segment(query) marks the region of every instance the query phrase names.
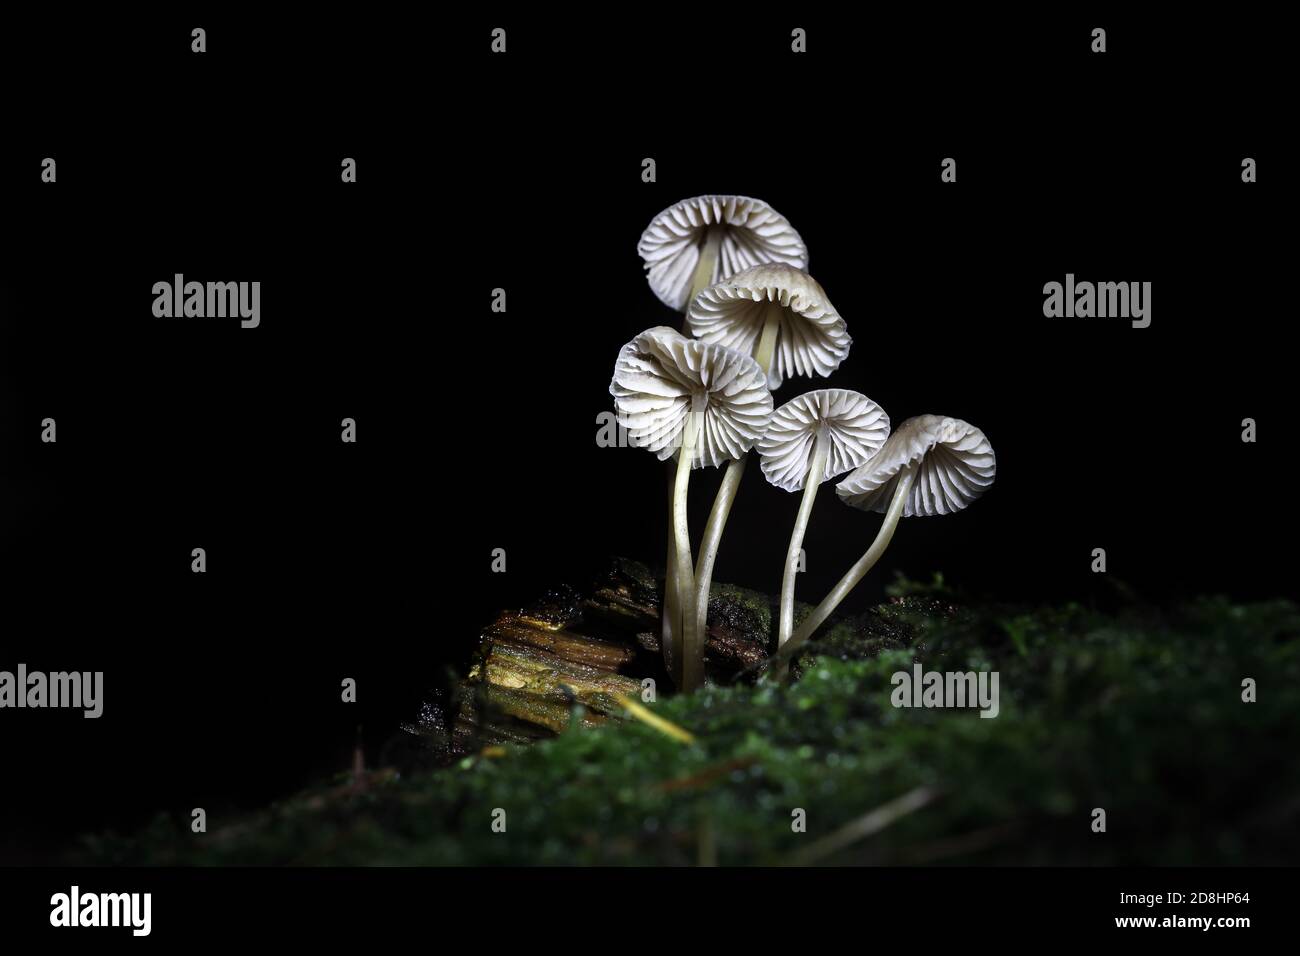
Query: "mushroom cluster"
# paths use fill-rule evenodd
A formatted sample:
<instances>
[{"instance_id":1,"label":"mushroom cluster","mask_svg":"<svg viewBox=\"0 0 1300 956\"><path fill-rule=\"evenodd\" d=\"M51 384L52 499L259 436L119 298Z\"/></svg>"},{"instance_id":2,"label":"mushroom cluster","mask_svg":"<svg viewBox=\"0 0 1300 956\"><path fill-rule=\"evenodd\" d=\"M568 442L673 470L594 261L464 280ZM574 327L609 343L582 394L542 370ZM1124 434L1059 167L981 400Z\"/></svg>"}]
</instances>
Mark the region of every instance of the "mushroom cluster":
<instances>
[{"instance_id":1,"label":"mushroom cluster","mask_svg":"<svg viewBox=\"0 0 1300 956\"><path fill-rule=\"evenodd\" d=\"M822 388L801 395L774 410L772 392L793 376L829 377L848 356L851 344L846 324L822 288L807 272L807 247L788 221L764 202L740 196L704 196L680 202L654 217L638 245L653 293L667 306L687 314L682 332L663 326L644 331L620 350L609 390L630 443L669 461L669 540L661 643L667 670L681 690L703 685L705 634L712 573L725 526L751 450L758 449L763 475L776 487L802 494L783 569L775 659L781 669L872 568L890 542L900 516L944 514L963 509L993 483L995 455L983 433L962 420L926 414L907 420L891 434L889 416L865 395L844 389ZM884 512L885 518L870 548L796 630L793 620L795 580L808 521L820 484L849 472L837 486L838 498L857 509ZM693 561L686 505L691 471L727 465Z\"/></svg>"}]
</instances>

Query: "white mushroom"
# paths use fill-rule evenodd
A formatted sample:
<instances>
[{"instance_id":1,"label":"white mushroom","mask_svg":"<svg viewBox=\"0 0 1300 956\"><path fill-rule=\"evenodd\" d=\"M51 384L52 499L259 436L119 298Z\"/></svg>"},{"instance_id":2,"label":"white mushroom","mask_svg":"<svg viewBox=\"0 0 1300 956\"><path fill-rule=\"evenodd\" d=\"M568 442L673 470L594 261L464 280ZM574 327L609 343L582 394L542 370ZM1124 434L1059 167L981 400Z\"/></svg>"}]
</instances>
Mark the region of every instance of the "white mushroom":
<instances>
[{"instance_id":1,"label":"white mushroom","mask_svg":"<svg viewBox=\"0 0 1300 956\"><path fill-rule=\"evenodd\" d=\"M707 195L680 201L654 217L637 246L647 268L649 284L660 301L681 312L704 288L733 273L763 262L778 261L805 268L807 264L807 247L788 221L764 202L747 197ZM679 638L681 612L673 588L666 589L662 631L662 646L671 647ZM740 477L729 469L713 511L728 510ZM675 577L675 556L670 546L667 559L668 579ZM670 464L668 478L670 505L675 483L675 467ZM716 526L716 536L720 538L721 526Z\"/></svg>"},{"instance_id":2,"label":"white mushroom","mask_svg":"<svg viewBox=\"0 0 1300 956\"><path fill-rule=\"evenodd\" d=\"M994 480L996 468L995 452L982 431L963 420L935 415L922 415L907 420L892 435L881 452L839 484L836 491L843 501L857 508L885 513L898 493L906 494L907 500L901 517L942 515L962 510L984 493Z\"/></svg>"},{"instance_id":3,"label":"white mushroom","mask_svg":"<svg viewBox=\"0 0 1300 956\"><path fill-rule=\"evenodd\" d=\"M842 389L822 389L803 394L775 410L771 425L758 445L762 470L769 482L787 491L803 491L801 504L790 539L782 581L778 638L778 649L790 639L793 628L793 604L798 558L819 484L863 464L880 450L889 433L889 418L878 405L860 393Z\"/></svg>"},{"instance_id":4,"label":"white mushroom","mask_svg":"<svg viewBox=\"0 0 1300 956\"><path fill-rule=\"evenodd\" d=\"M703 290L690 305L687 316L688 331L705 342L722 345L753 355L768 372L769 386L775 391L789 375L828 376L846 359L851 343L844 321L835 310L822 287L807 273L788 265L775 263L753 266Z\"/></svg>"},{"instance_id":5,"label":"white mushroom","mask_svg":"<svg viewBox=\"0 0 1300 956\"><path fill-rule=\"evenodd\" d=\"M690 339L666 326L645 331L621 349L610 386L619 421L634 446L647 448L663 460L679 452L671 509L675 571L666 588L676 590L683 620L679 648L663 648L670 672L680 665L682 689L692 689L703 684L703 631L694 627L694 583L686 505L690 473L694 468L719 465L744 455L759 440L772 419L772 399L762 370L753 359L736 351Z\"/></svg>"},{"instance_id":6,"label":"white mushroom","mask_svg":"<svg viewBox=\"0 0 1300 956\"><path fill-rule=\"evenodd\" d=\"M828 375L846 358L851 343L844 321L833 308L821 286L807 274L788 265L775 263L751 267L702 291L691 304L687 319L688 329L703 340L732 347L753 355L768 374L769 387L776 389L789 374ZM725 524L746 466L743 458L728 466L706 525L697 566L697 612L701 617L698 627L703 631L712 573Z\"/></svg>"},{"instance_id":7,"label":"white mushroom","mask_svg":"<svg viewBox=\"0 0 1300 956\"><path fill-rule=\"evenodd\" d=\"M661 301L677 311L684 311L700 290L751 266L767 262L782 262L801 269L807 267L807 250L801 238L787 220L764 202L744 196L705 195L679 202L655 216L642 236L637 248L646 265L650 287Z\"/></svg>"},{"instance_id":8,"label":"white mushroom","mask_svg":"<svg viewBox=\"0 0 1300 956\"><path fill-rule=\"evenodd\" d=\"M886 513L874 543L800 626L782 650L786 658L815 632L884 553L902 516L937 515L961 511L987 490L995 478L996 462L992 446L981 431L963 420L933 415L922 415L905 421L891 434L880 451L836 486L840 498L854 507Z\"/></svg>"}]
</instances>

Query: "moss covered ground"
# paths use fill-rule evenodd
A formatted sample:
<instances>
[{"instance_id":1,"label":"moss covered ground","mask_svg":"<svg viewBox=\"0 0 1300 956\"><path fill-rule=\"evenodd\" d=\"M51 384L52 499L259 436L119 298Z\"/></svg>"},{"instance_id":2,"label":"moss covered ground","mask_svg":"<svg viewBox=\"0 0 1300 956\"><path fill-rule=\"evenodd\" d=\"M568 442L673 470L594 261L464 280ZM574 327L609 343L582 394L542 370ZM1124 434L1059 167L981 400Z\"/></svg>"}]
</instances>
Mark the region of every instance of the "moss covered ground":
<instances>
[{"instance_id":1,"label":"moss covered ground","mask_svg":"<svg viewBox=\"0 0 1300 956\"><path fill-rule=\"evenodd\" d=\"M796 679L783 687L743 678L647 706L695 736L687 745L634 718L570 730L536 744L489 747L436 769L342 777L204 835L191 835L187 822L162 816L143 833L91 837L78 855L82 862L168 864L782 864L787 863L1262 864L1294 861L1300 852L1300 610L1289 600L1246 604L1210 597L1162 609L1131 602L1110 608L962 603L937 583L923 588L902 581L889 602L835 625L800 658ZM1001 712L991 720L970 709L904 709L891 706L891 676L919 661L928 671L997 670ZM768 627L767 609L746 598L758 629ZM1257 701L1242 702L1244 678L1257 681ZM1093 832L1094 808L1106 810L1106 832ZM807 829L794 832L800 810Z\"/></svg>"}]
</instances>

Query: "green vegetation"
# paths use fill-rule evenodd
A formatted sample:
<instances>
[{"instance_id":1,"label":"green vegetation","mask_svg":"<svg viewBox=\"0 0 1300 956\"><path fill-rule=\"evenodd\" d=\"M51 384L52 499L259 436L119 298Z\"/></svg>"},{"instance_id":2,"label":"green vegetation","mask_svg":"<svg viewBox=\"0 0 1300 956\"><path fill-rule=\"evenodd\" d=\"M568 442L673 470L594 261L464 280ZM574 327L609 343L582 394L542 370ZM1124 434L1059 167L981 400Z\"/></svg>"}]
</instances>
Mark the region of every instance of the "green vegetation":
<instances>
[{"instance_id":1,"label":"green vegetation","mask_svg":"<svg viewBox=\"0 0 1300 956\"><path fill-rule=\"evenodd\" d=\"M691 731L697 742L687 745L638 720L607 720L589 727L576 714L571 729L537 743L488 747L442 768L401 775L390 771L336 781L202 836L167 817L133 837L98 836L86 842L81 862L216 864L720 864L973 862L1023 864L1268 864L1295 860L1300 841L1300 610L1289 601L1242 604L1210 597L1165 610L1135 604L1104 610L1076 605L1041 607L957 603L938 580L926 588L901 582L889 603L823 630L798 661L798 680L785 687L752 682L752 671L734 682L651 704L653 712ZM890 705L891 675L916 661L933 671L998 670L1001 714L982 720L975 709L897 709ZM939 796L846 847L807 854L826 835L923 786ZM770 629L772 617L741 607L727 620ZM1258 681L1258 702L1242 702L1242 679ZM1107 810L1107 833L1090 829L1095 806ZM807 833L792 833L793 809L806 811ZM496 808L506 811L506 833L492 832ZM718 586L714 604L745 593Z\"/></svg>"}]
</instances>

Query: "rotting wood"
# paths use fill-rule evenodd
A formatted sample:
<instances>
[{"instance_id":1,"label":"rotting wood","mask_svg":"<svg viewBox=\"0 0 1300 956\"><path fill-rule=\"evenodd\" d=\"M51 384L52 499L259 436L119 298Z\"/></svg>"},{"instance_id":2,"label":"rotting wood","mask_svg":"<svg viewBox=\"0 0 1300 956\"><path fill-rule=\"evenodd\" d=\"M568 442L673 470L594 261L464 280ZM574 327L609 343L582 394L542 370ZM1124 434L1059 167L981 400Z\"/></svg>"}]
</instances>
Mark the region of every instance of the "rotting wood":
<instances>
[{"instance_id":1,"label":"rotting wood","mask_svg":"<svg viewBox=\"0 0 1300 956\"><path fill-rule=\"evenodd\" d=\"M530 742L574 727L574 707L583 708L576 725L587 727L626 717L616 695L640 699L645 679L654 680L657 694L671 693L658 651L659 617L663 583L644 566L626 559L614 559L584 595L568 586L553 588L531 606L502 613L483 630L473 666L458 688L459 701L448 736L452 754L471 753L485 746ZM767 657L769 608L749 594L718 584L710 603L706 636L706 667L711 679L725 681L758 665Z\"/></svg>"}]
</instances>

